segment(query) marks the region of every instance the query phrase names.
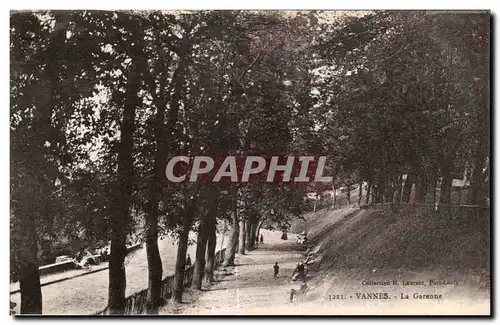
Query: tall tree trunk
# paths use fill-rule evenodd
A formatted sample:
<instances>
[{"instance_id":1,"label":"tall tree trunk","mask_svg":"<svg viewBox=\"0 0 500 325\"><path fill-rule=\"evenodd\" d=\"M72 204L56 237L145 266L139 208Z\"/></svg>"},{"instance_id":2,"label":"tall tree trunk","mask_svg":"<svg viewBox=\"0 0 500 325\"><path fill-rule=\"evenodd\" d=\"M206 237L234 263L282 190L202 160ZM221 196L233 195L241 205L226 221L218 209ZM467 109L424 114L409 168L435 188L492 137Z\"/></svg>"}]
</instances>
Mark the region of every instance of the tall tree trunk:
<instances>
[{"instance_id":1,"label":"tall tree trunk","mask_svg":"<svg viewBox=\"0 0 500 325\"><path fill-rule=\"evenodd\" d=\"M183 97L183 93L185 88L185 71L188 65L190 52L192 44L192 40L188 36L190 30L186 30L183 36L182 42L180 44L178 53L179 59L179 64L172 77L173 92L169 102L170 106L167 116L167 123L168 129L167 134L171 135L176 133L175 125L178 119L178 115ZM186 208L179 240L179 245L177 251L174 280L174 284L172 296L174 302L182 302L182 295L184 287L184 280L186 256L188 246L189 232L195 211L194 202L186 202Z\"/></svg>"},{"instance_id":2,"label":"tall tree trunk","mask_svg":"<svg viewBox=\"0 0 500 325\"><path fill-rule=\"evenodd\" d=\"M393 203L394 201L394 190L393 192L394 187L389 176L386 175L384 185L384 203Z\"/></svg>"},{"instance_id":3,"label":"tall tree trunk","mask_svg":"<svg viewBox=\"0 0 500 325\"><path fill-rule=\"evenodd\" d=\"M36 218L32 214L41 211L37 206L37 202L40 202L41 188L35 178L28 170L23 177L24 184L20 184L23 191L26 196L27 200L20 204L16 217L18 218L15 227L15 233L19 235L17 256L19 263L19 278L21 298L21 304L20 308L21 314L42 314L42 296L37 255L38 251L36 226L35 222Z\"/></svg>"},{"instance_id":4,"label":"tall tree trunk","mask_svg":"<svg viewBox=\"0 0 500 325\"><path fill-rule=\"evenodd\" d=\"M416 178L416 174L412 171L410 171L407 176L404 186L402 194L402 202L407 203L409 202L411 191L412 188Z\"/></svg>"},{"instance_id":5,"label":"tall tree trunk","mask_svg":"<svg viewBox=\"0 0 500 325\"><path fill-rule=\"evenodd\" d=\"M113 225L112 230L111 249L109 259L109 279L108 302L109 315L123 315L125 312L125 306L126 276L124 262L126 254L126 234L123 227L117 227L117 225Z\"/></svg>"},{"instance_id":6,"label":"tall tree trunk","mask_svg":"<svg viewBox=\"0 0 500 325\"><path fill-rule=\"evenodd\" d=\"M256 234L258 225L258 219L255 217L254 217L251 224L249 225L251 226L250 231L249 249L251 250L255 249Z\"/></svg>"},{"instance_id":7,"label":"tall tree trunk","mask_svg":"<svg viewBox=\"0 0 500 325\"><path fill-rule=\"evenodd\" d=\"M378 181L378 182L376 186L376 193L377 203L383 203L383 190L384 186L383 181Z\"/></svg>"},{"instance_id":8,"label":"tall tree trunk","mask_svg":"<svg viewBox=\"0 0 500 325\"><path fill-rule=\"evenodd\" d=\"M153 171L154 176L151 180L149 186L149 201L147 207L145 224L146 228L146 249L148 265L148 275L147 314L158 314L158 307L163 304L161 296L161 284L163 272L161 258L158 246L158 224L159 204L162 191L162 181L164 177L165 165L165 157L170 148L170 143L166 143L164 133L171 134L171 130L177 119L177 112L171 112L168 129L165 128L165 115L167 103L169 96L166 91L167 78L164 73L160 80L158 88L160 93L157 96L155 88L150 89L157 111L154 126L155 148ZM143 69L142 73L145 78L149 78L150 82L146 83L153 87L156 87L155 77L150 73L148 69ZM166 58L162 57L160 69L165 71L167 67ZM160 50L161 44L156 48ZM159 33L155 36L159 37Z\"/></svg>"},{"instance_id":9,"label":"tall tree trunk","mask_svg":"<svg viewBox=\"0 0 500 325\"><path fill-rule=\"evenodd\" d=\"M205 280L209 283L213 282L213 272L215 265L215 257L217 240L216 235L216 221L215 216L209 219L209 223L207 229L207 236L206 255L205 260L206 258L205 271Z\"/></svg>"},{"instance_id":10,"label":"tall tree trunk","mask_svg":"<svg viewBox=\"0 0 500 325\"><path fill-rule=\"evenodd\" d=\"M195 261L193 273L193 278L191 288L201 290L205 267L206 262L205 259L206 249L208 237L208 232L210 229L208 218L208 216L204 216L203 220L200 223L198 229L197 244L195 257Z\"/></svg>"},{"instance_id":11,"label":"tall tree trunk","mask_svg":"<svg viewBox=\"0 0 500 325\"><path fill-rule=\"evenodd\" d=\"M394 209L397 209L398 205L399 207L401 202L402 186L402 175L401 175L397 177L397 180L395 186L395 192L393 196L393 202L392 200L393 205L392 205Z\"/></svg>"},{"instance_id":12,"label":"tall tree trunk","mask_svg":"<svg viewBox=\"0 0 500 325\"><path fill-rule=\"evenodd\" d=\"M377 203L384 203L384 183L383 178L380 178L377 183Z\"/></svg>"},{"instance_id":13,"label":"tall tree trunk","mask_svg":"<svg viewBox=\"0 0 500 325\"><path fill-rule=\"evenodd\" d=\"M384 188L385 190L384 181L384 177L381 172L378 176L377 185L377 203L384 203Z\"/></svg>"},{"instance_id":14,"label":"tall tree trunk","mask_svg":"<svg viewBox=\"0 0 500 325\"><path fill-rule=\"evenodd\" d=\"M452 175L452 171L454 168L453 157L449 157L441 167L442 182L440 188L440 204L446 205L451 203L451 194L453 177Z\"/></svg>"},{"instance_id":15,"label":"tall tree trunk","mask_svg":"<svg viewBox=\"0 0 500 325\"><path fill-rule=\"evenodd\" d=\"M369 200L370 198L372 185L371 181L368 181L367 186L368 186L367 188L367 192L365 200L366 205L367 204L369 204Z\"/></svg>"},{"instance_id":16,"label":"tall tree trunk","mask_svg":"<svg viewBox=\"0 0 500 325\"><path fill-rule=\"evenodd\" d=\"M427 178L425 172L422 171L419 176L416 184L415 195L415 203L417 204L421 204L425 203L425 199L428 185L427 182Z\"/></svg>"},{"instance_id":17,"label":"tall tree trunk","mask_svg":"<svg viewBox=\"0 0 500 325\"><path fill-rule=\"evenodd\" d=\"M450 204L451 199L452 177L451 173L448 171L444 171L443 180L441 184L441 188L440 203L443 204Z\"/></svg>"},{"instance_id":18,"label":"tall tree trunk","mask_svg":"<svg viewBox=\"0 0 500 325\"><path fill-rule=\"evenodd\" d=\"M358 206L361 206L362 198L362 193L363 181L360 181L359 186L359 191Z\"/></svg>"},{"instance_id":19,"label":"tall tree trunk","mask_svg":"<svg viewBox=\"0 0 500 325\"><path fill-rule=\"evenodd\" d=\"M488 157L491 144L490 141L490 114L491 108L490 98L482 87L475 87L474 105L476 109L474 111L474 127L476 131L475 137L475 146L472 159L473 168L470 182L471 188L471 204L484 206L483 205L487 204L488 192L491 182L491 163ZM487 80L490 74L488 66L480 63L484 56L476 56L471 58L472 66L481 67L480 71L482 72L484 77L484 85L488 84ZM487 167L484 174L483 173L484 167ZM486 176L490 182L486 183ZM476 86L482 83L475 83ZM486 23L487 27L489 27L489 23Z\"/></svg>"},{"instance_id":20,"label":"tall tree trunk","mask_svg":"<svg viewBox=\"0 0 500 325\"><path fill-rule=\"evenodd\" d=\"M333 183L333 208L335 211L336 207L336 200L337 196L336 191L337 191L336 188L335 183Z\"/></svg>"},{"instance_id":21,"label":"tall tree trunk","mask_svg":"<svg viewBox=\"0 0 500 325\"><path fill-rule=\"evenodd\" d=\"M109 264L109 278L108 307L110 315L123 315L125 311L126 274L124 262L126 255L126 230L130 220L130 210L134 180L133 151L133 137L135 129L135 124L136 108L140 106L141 100L138 95L141 84L140 75L143 70L145 58L141 55L133 57L131 69L127 76L128 83L125 96L126 98L121 127L121 140L118 149L118 174L117 199L115 200L114 213L111 218L111 248ZM133 49L132 53L142 53L142 48L137 42ZM138 39L142 39L142 29L138 28Z\"/></svg>"},{"instance_id":22,"label":"tall tree trunk","mask_svg":"<svg viewBox=\"0 0 500 325\"><path fill-rule=\"evenodd\" d=\"M161 259L158 246L158 227L157 223L158 207L158 202L152 202L151 211L146 214L146 248L148 267L148 279L147 306L147 314L158 314L158 306L162 305L161 292L161 284L163 271Z\"/></svg>"},{"instance_id":23,"label":"tall tree trunk","mask_svg":"<svg viewBox=\"0 0 500 325\"><path fill-rule=\"evenodd\" d=\"M182 228L179 235L179 241L176 260L175 269L173 292L173 301L178 303L182 303L182 297L184 289L184 282L187 250L188 246L189 234L195 208L194 206L194 202L188 202L186 205L186 212L183 219L183 223Z\"/></svg>"},{"instance_id":24,"label":"tall tree trunk","mask_svg":"<svg viewBox=\"0 0 500 325\"><path fill-rule=\"evenodd\" d=\"M57 93L62 62L57 59L61 49L66 40L66 35L71 19L71 15L62 15L56 15L52 33L40 59L47 64L39 76L38 90L24 95L32 97L34 105L32 127L24 134L23 142L27 144L24 148L27 152L11 152L11 173L15 164L12 160L21 163L23 171L21 176L20 195L14 195L19 202L12 210L17 221L18 247L17 257L19 265L19 276L21 299L21 304L20 308L21 314L42 314L42 295L40 281L38 261L37 225L36 221L45 211L44 205L47 201L49 194L44 191L45 181L36 173L49 167L43 159L45 150L45 141L51 141L52 123L51 119L54 112L54 105L58 102ZM15 156L20 153L22 158L18 161Z\"/></svg>"},{"instance_id":25,"label":"tall tree trunk","mask_svg":"<svg viewBox=\"0 0 500 325\"><path fill-rule=\"evenodd\" d=\"M396 203L400 204L402 200L403 190L403 180L402 175L403 177L402 173L400 176L396 178L396 185L395 183L396 191L396 196L395 194L396 199Z\"/></svg>"},{"instance_id":26,"label":"tall tree trunk","mask_svg":"<svg viewBox=\"0 0 500 325\"><path fill-rule=\"evenodd\" d=\"M229 241L227 247L226 253L225 260L223 264L225 266L233 266L236 252L236 246L238 243L239 231L239 221L237 216L236 209L234 208L231 215L232 219L232 227L231 232L229 237Z\"/></svg>"},{"instance_id":27,"label":"tall tree trunk","mask_svg":"<svg viewBox=\"0 0 500 325\"><path fill-rule=\"evenodd\" d=\"M243 255L244 253L245 255L245 244L247 235L246 230L246 223L243 218L242 216L241 219L239 222L239 238L238 243L239 241L238 249L238 253Z\"/></svg>"},{"instance_id":28,"label":"tall tree trunk","mask_svg":"<svg viewBox=\"0 0 500 325\"><path fill-rule=\"evenodd\" d=\"M146 248L148 267L148 276L147 313L154 315L158 313L158 307L162 305L161 292L161 284L163 272L161 258L158 246L158 225L159 203L161 192L161 181L164 171L164 166L165 146L163 138L165 106L165 102L159 102L156 120L155 131L156 145L154 163L154 176L151 180L149 188L149 200L145 223L146 231Z\"/></svg>"},{"instance_id":29,"label":"tall tree trunk","mask_svg":"<svg viewBox=\"0 0 500 325\"><path fill-rule=\"evenodd\" d=\"M19 275L21 302L20 310L21 314L42 314L42 295L40 281L39 270L37 258L37 250L36 235L31 240L23 241L21 249L23 252L20 256ZM34 233L31 225L25 223L23 228L26 233Z\"/></svg>"},{"instance_id":30,"label":"tall tree trunk","mask_svg":"<svg viewBox=\"0 0 500 325\"><path fill-rule=\"evenodd\" d=\"M437 204L437 192L438 188L439 180L436 176L433 181L433 205L436 206Z\"/></svg>"},{"instance_id":31,"label":"tall tree trunk","mask_svg":"<svg viewBox=\"0 0 500 325\"><path fill-rule=\"evenodd\" d=\"M260 235L260 231L263 224L267 217L264 217L260 219L257 226L255 242L257 243L259 241Z\"/></svg>"},{"instance_id":32,"label":"tall tree trunk","mask_svg":"<svg viewBox=\"0 0 500 325\"><path fill-rule=\"evenodd\" d=\"M483 179L483 167L485 160L483 156L480 152L476 153L476 157L473 158L473 168L472 172L470 186L471 184L471 204L476 205L484 205L485 203L483 197L484 197L483 192L483 183L482 185Z\"/></svg>"},{"instance_id":33,"label":"tall tree trunk","mask_svg":"<svg viewBox=\"0 0 500 325\"><path fill-rule=\"evenodd\" d=\"M251 235L252 231L252 225L250 220L247 220L245 226L245 231L246 233L245 238L244 245L248 251L252 250L253 246L251 241L252 237Z\"/></svg>"}]
</instances>

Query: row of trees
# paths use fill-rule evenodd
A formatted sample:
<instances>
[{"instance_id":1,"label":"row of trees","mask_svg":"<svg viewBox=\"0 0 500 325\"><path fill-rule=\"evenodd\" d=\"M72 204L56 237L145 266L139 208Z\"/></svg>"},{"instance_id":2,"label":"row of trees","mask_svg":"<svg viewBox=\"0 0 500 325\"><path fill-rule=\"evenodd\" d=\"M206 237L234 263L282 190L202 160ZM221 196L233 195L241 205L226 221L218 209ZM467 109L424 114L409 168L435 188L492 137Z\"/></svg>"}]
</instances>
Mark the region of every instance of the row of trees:
<instances>
[{"instance_id":1,"label":"row of trees","mask_svg":"<svg viewBox=\"0 0 500 325\"><path fill-rule=\"evenodd\" d=\"M148 313L156 313L160 303L160 283L163 275L157 237L169 234L179 238L173 300L181 301L189 231L198 232L197 248L193 286L200 289L205 269L209 281L213 265L217 220L226 219L232 224L230 248L225 264L230 266L234 261L240 223L247 225L247 249L252 248L260 219L270 216L280 222L300 213L303 205L302 195L289 189L278 190L253 184L249 187L222 187L204 183L172 185L165 180L165 162L179 151L187 155L208 152L221 155L251 148L284 152L295 142L288 125L297 123L298 115L283 109L301 96L295 88L287 89L283 82L285 72L290 78L308 71L289 65L294 53L303 49L294 46L298 36L293 34L293 25L300 25L300 17L290 21L278 15L240 12L200 12L182 15L157 12L140 13L83 11L79 12L14 13L11 18L11 130L12 244L19 270L22 313L42 313L42 303L37 257L39 239L45 236L57 237L62 232L68 235L84 227L89 238L111 241L108 308L112 314L122 314L125 307L125 276L126 236L135 229L138 220L143 225L149 270ZM258 200L270 194L273 200Z\"/></svg>"},{"instance_id":2,"label":"row of trees","mask_svg":"<svg viewBox=\"0 0 500 325\"><path fill-rule=\"evenodd\" d=\"M42 313L42 302L37 257L40 239L72 234L82 229L90 240L111 240L108 306L111 314L123 314L125 306L125 276L126 236L140 228L146 245L148 265L148 313L157 313L160 302L160 283L163 276L158 236L171 235L179 238L173 300L182 301L184 266L190 230L198 232L193 287L200 290L203 279L211 280L218 222L227 221L231 226L225 265L233 265L235 254L252 248L263 221L285 228L291 218L298 217L306 210L305 194L367 181L375 202L394 197L403 174L408 174L403 193L416 182L419 194L442 178L442 192L449 188L455 162L472 172L473 202L480 203L485 199L484 168L488 162L488 124L487 65L489 17L484 14L367 13L352 16L318 12L292 12L202 11L182 14L167 12L50 11L11 14L11 244L20 277L22 313ZM187 183L172 185L165 178L166 160L179 153L222 156L255 150L272 154L296 153L328 155L335 184L298 186L291 185Z\"/></svg>"},{"instance_id":3,"label":"row of trees","mask_svg":"<svg viewBox=\"0 0 500 325\"><path fill-rule=\"evenodd\" d=\"M381 12L376 14L346 19L328 33L319 35L318 47L323 65L319 68L323 73L316 83L316 97L320 103L316 107L316 114L325 117L318 132L331 150L334 166L338 167L339 184L349 188L357 182L368 182L367 203L372 190L373 202L408 202L413 185L416 203L432 202L440 189L439 203L449 204L453 179L466 177L470 183L471 194L466 198L469 204L483 205L487 203L489 192L489 46L490 17L487 13L454 14L439 12Z\"/></svg>"}]
</instances>

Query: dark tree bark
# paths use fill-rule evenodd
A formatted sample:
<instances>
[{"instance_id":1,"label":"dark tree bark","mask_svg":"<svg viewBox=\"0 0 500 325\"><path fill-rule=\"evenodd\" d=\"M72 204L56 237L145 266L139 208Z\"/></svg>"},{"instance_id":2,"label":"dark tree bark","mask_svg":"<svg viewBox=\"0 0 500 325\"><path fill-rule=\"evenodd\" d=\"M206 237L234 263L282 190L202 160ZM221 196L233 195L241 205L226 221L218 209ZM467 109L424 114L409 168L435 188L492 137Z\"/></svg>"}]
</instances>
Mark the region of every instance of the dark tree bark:
<instances>
[{"instance_id":1,"label":"dark tree bark","mask_svg":"<svg viewBox=\"0 0 500 325\"><path fill-rule=\"evenodd\" d=\"M252 236L251 237L252 229L252 225L249 219L245 223L245 231L246 233L245 238L244 245L248 251L252 250L253 248L253 243L251 242Z\"/></svg>"},{"instance_id":2,"label":"dark tree bark","mask_svg":"<svg viewBox=\"0 0 500 325\"><path fill-rule=\"evenodd\" d=\"M451 173L447 171L444 171L443 179L441 184L441 188L440 203L443 204L450 204L451 199L452 177Z\"/></svg>"},{"instance_id":3,"label":"dark tree bark","mask_svg":"<svg viewBox=\"0 0 500 325\"><path fill-rule=\"evenodd\" d=\"M362 198L362 193L363 181L360 181L359 186L359 191L358 206L361 206Z\"/></svg>"},{"instance_id":4,"label":"dark tree bark","mask_svg":"<svg viewBox=\"0 0 500 325\"><path fill-rule=\"evenodd\" d=\"M316 193L315 199L314 203L313 212L316 212L317 208L317 204L319 195Z\"/></svg>"},{"instance_id":5,"label":"dark tree bark","mask_svg":"<svg viewBox=\"0 0 500 325\"><path fill-rule=\"evenodd\" d=\"M488 158L490 147L490 116L491 105L488 94L480 87L475 88L474 104L476 107L474 115L474 127L476 131L474 136L475 146L473 150L472 165L473 168L470 182L471 188L471 204L484 206L487 202L489 185L491 181L486 183L487 177L490 181L491 160ZM480 63L484 56L472 56L470 59L474 67L481 67L479 70L483 72L483 76L489 76L488 66ZM487 27L490 25L486 23ZM489 160L486 166L487 160Z\"/></svg>"},{"instance_id":6,"label":"dark tree bark","mask_svg":"<svg viewBox=\"0 0 500 325\"><path fill-rule=\"evenodd\" d=\"M192 31L188 26L188 30L185 31L183 40L179 46L177 54L179 58L179 64L172 77L173 93L169 100L170 108L167 117L167 134L175 134L176 130L175 126L178 119L178 114L180 109L184 90L185 72L189 62L189 53L191 49L192 41L187 35ZM179 238L179 244L177 253L174 280L174 284L172 296L174 302L182 302L182 295L184 288L184 280L186 256L188 246L189 232L195 211L194 202L187 202L181 232Z\"/></svg>"},{"instance_id":7,"label":"dark tree bark","mask_svg":"<svg viewBox=\"0 0 500 325\"><path fill-rule=\"evenodd\" d=\"M433 201L433 205L436 205L437 203L437 193L438 185L439 181L437 177L435 177L432 184L433 186Z\"/></svg>"},{"instance_id":8,"label":"dark tree bark","mask_svg":"<svg viewBox=\"0 0 500 325\"><path fill-rule=\"evenodd\" d=\"M126 256L126 243L127 227L130 221L130 208L132 197L132 191L134 182L133 149L133 137L135 129L135 122L136 108L140 106L141 100L138 95L141 84L140 76L143 69L145 59L141 54L143 49L138 42L132 49L132 66L127 76L128 83L125 96L126 98L121 127L121 140L118 149L118 176L117 197L114 202L114 213L111 218L111 250L109 264L109 278L108 307L110 315L122 315L125 311L125 307L126 278L124 260ZM139 23L138 34L138 39L142 39L142 29Z\"/></svg>"},{"instance_id":9,"label":"dark tree bark","mask_svg":"<svg viewBox=\"0 0 500 325\"><path fill-rule=\"evenodd\" d=\"M146 247L148 266L148 276L147 313L154 315L158 313L158 307L163 304L161 296L161 284L163 272L161 258L158 246L158 225L159 203L162 190L161 181L163 178L165 167L165 157L167 149L164 139L164 126L166 103L164 90L166 86L166 77L164 76L160 81L161 96L154 95L154 99L157 109L156 119L154 127L155 140L156 144L154 158L153 177L149 185L149 201L147 207L145 224L146 230ZM155 89L151 89L151 93L155 94ZM166 69L166 64L163 64L163 68Z\"/></svg>"},{"instance_id":10,"label":"dark tree bark","mask_svg":"<svg viewBox=\"0 0 500 325\"><path fill-rule=\"evenodd\" d=\"M35 253L35 259L27 256L28 254L32 256L33 255L28 253L23 256L20 265L20 270L19 277L21 297L21 303L20 310L21 314L42 314L42 297L38 265ZM33 246L28 241L25 246Z\"/></svg>"},{"instance_id":11,"label":"dark tree bark","mask_svg":"<svg viewBox=\"0 0 500 325\"><path fill-rule=\"evenodd\" d=\"M394 190L392 198L393 199L392 203L393 203L392 207L395 211L399 207L401 202L402 186L402 175L398 176L393 188L394 188L395 192Z\"/></svg>"},{"instance_id":12,"label":"dark tree bark","mask_svg":"<svg viewBox=\"0 0 500 325\"><path fill-rule=\"evenodd\" d=\"M471 204L476 205L484 205L485 203L483 189L483 170L485 159L483 154L479 151L473 159L473 168L471 178Z\"/></svg>"},{"instance_id":13,"label":"dark tree bark","mask_svg":"<svg viewBox=\"0 0 500 325\"><path fill-rule=\"evenodd\" d=\"M161 259L158 246L158 228L157 224L158 220L158 202L152 202L153 206L151 211L146 214L146 248L148 267L148 279L147 306L147 314L158 314L158 307L162 305L161 292L161 284L163 272Z\"/></svg>"},{"instance_id":14,"label":"dark tree bark","mask_svg":"<svg viewBox=\"0 0 500 325\"><path fill-rule=\"evenodd\" d=\"M44 188L47 180L42 178L38 173L48 167L41 159L44 155L44 145L46 141L50 141L52 129L52 117L57 99L57 94L60 82L59 77L61 70L61 62L58 58L61 46L65 47L66 33L72 18L71 15L60 13L55 15L55 23L48 43L39 57L46 65L39 77L38 87L33 87L34 91L22 95L32 97L34 105L32 126L23 139L27 145L22 150L14 152L11 149L11 172L21 172L20 188L22 192L16 198L19 202L12 210L17 221L16 232L19 236L17 248L17 257L19 265L19 276L21 299L20 314L42 314L42 295L40 281L38 261L37 225L36 220L44 213L46 200L50 194L45 192ZM13 169L14 161L22 165L21 170Z\"/></svg>"},{"instance_id":15,"label":"dark tree bark","mask_svg":"<svg viewBox=\"0 0 500 325\"><path fill-rule=\"evenodd\" d=\"M16 233L21 235L18 245L17 255L19 263L19 276L21 299L21 304L20 308L21 314L42 314L42 296L37 255L38 251L36 226L33 212L39 211L36 205L38 200L34 199L41 194L36 178L28 171L23 177L25 183L20 186L24 189L24 193L28 199L20 205L19 209L16 216L18 219L16 226Z\"/></svg>"},{"instance_id":16,"label":"dark tree bark","mask_svg":"<svg viewBox=\"0 0 500 325\"><path fill-rule=\"evenodd\" d=\"M191 226L192 221L194 216L195 204L194 202L188 202L186 205L186 211L183 219L183 223L182 228L179 235L179 241L176 260L174 280L173 293L172 292L173 301L177 303L181 303L184 289L184 283L187 249L188 247L189 233Z\"/></svg>"},{"instance_id":17,"label":"dark tree bark","mask_svg":"<svg viewBox=\"0 0 500 325\"><path fill-rule=\"evenodd\" d=\"M336 197L337 199L336 188L335 183L333 183L333 208L335 211L336 207Z\"/></svg>"},{"instance_id":18,"label":"dark tree bark","mask_svg":"<svg viewBox=\"0 0 500 325\"><path fill-rule=\"evenodd\" d=\"M384 189L384 183L383 181L379 181L377 185L377 203L383 203L384 201L384 197L383 193Z\"/></svg>"},{"instance_id":19,"label":"dark tree bark","mask_svg":"<svg viewBox=\"0 0 500 325\"><path fill-rule=\"evenodd\" d=\"M458 190L458 194L457 205L461 205L463 192L463 187L459 187Z\"/></svg>"},{"instance_id":20,"label":"dark tree bark","mask_svg":"<svg viewBox=\"0 0 500 325\"><path fill-rule=\"evenodd\" d=\"M394 201L394 196L396 188L395 187L391 182L390 176L386 175L384 183L384 202L387 203L393 203Z\"/></svg>"},{"instance_id":21,"label":"dark tree bark","mask_svg":"<svg viewBox=\"0 0 500 325\"><path fill-rule=\"evenodd\" d=\"M369 201L371 193L372 184L369 180L368 182L367 192L366 196L365 201L366 204L369 204Z\"/></svg>"},{"instance_id":22,"label":"dark tree bark","mask_svg":"<svg viewBox=\"0 0 500 325\"><path fill-rule=\"evenodd\" d=\"M242 217L241 220L239 222L239 230L240 228L239 234L239 238L238 243L239 241L238 248L238 253L244 255L245 253L245 243L247 238L246 227L246 222L245 222Z\"/></svg>"},{"instance_id":23,"label":"dark tree bark","mask_svg":"<svg viewBox=\"0 0 500 325\"><path fill-rule=\"evenodd\" d=\"M416 179L416 174L412 171L409 173L408 173L406 181L405 181L403 190L402 195L402 202L408 203L410 198L411 190Z\"/></svg>"},{"instance_id":24,"label":"dark tree bark","mask_svg":"<svg viewBox=\"0 0 500 325\"><path fill-rule=\"evenodd\" d=\"M260 236L260 231L263 224L267 217L262 217L264 218L261 218L258 222L256 233L256 235L255 242L258 243Z\"/></svg>"},{"instance_id":25,"label":"dark tree bark","mask_svg":"<svg viewBox=\"0 0 500 325\"><path fill-rule=\"evenodd\" d=\"M374 184L375 194L375 203L380 203L382 202L381 197L382 197L381 194L380 184L376 184L375 186Z\"/></svg>"},{"instance_id":26,"label":"dark tree bark","mask_svg":"<svg viewBox=\"0 0 500 325\"><path fill-rule=\"evenodd\" d=\"M209 223L208 216L205 215L198 228L197 245L196 249L194 269L193 274L193 278L191 288L201 290L205 267L206 262L205 259L206 249L208 237L208 232L210 229Z\"/></svg>"},{"instance_id":27,"label":"dark tree bark","mask_svg":"<svg viewBox=\"0 0 500 325\"><path fill-rule=\"evenodd\" d=\"M424 172L421 172L419 176L416 184L415 195L415 203L417 204L421 204L425 203L425 199L427 191L428 184L427 183L427 178Z\"/></svg>"},{"instance_id":28,"label":"dark tree bark","mask_svg":"<svg viewBox=\"0 0 500 325\"><path fill-rule=\"evenodd\" d=\"M258 224L258 219L256 218L255 217L252 221L250 233L250 239L249 243L250 243L249 249L253 250L254 249L255 249L256 236Z\"/></svg>"},{"instance_id":29,"label":"dark tree bark","mask_svg":"<svg viewBox=\"0 0 500 325\"><path fill-rule=\"evenodd\" d=\"M451 200L451 196L452 184L453 179L452 172L454 168L453 157L449 156L443 158L443 162L440 167L441 174L442 178L440 188L440 196L439 201L440 205L446 205L450 204Z\"/></svg>"},{"instance_id":30,"label":"dark tree bark","mask_svg":"<svg viewBox=\"0 0 500 325\"><path fill-rule=\"evenodd\" d=\"M227 247L225 259L223 265L226 266L234 266L234 262L236 251L236 246L238 245L239 229L239 221L235 209L233 209L232 214L232 227L231 232L229 237L229 241Z\"/></svg>"},{"instance_id":31,"label":"dark tree bark","mask_svg":"<svg viewBox=\"0 0 500 325\"><path fill-rule=\"evenodd\" d=\"M154 126L155 150L154 158L153 177L149 185L149 201L146 208L146 248L148 264L148 281L147 314L157 314L158 308L163 302L161 298L161 282L163 273L161 259L158 246L158 224L159 204L162 191L162 180L164 179L165 163L165 157L172 148L172 143L166 141L164 134L171 134L177 121L179 106L178 102L171 102L167 126L165 126L165 115L167 103L170 101L170 94L167 90L167 78L164 72L168 69L169 60L162 54L160 54L161 60L161 64L158 68L162 74L158 87L156 86L155 77L148 69L144 69L142 72L146 79L146 83L150 88L150 92L157 110ZM186 58L183 56L174 74L171 85L175 87L174 99L179 99L181 89L184 79L184 71L186 64ZM157 46L157 50L162 53L159 31L156 35L158 41ZM157 89L160 91L157 95ZM142 68L146 68L145 64Z\"/></svg>"},{"instance_id":32,"label":"dark tree bark","mask_svg":"<svg viewBox=\"0 0 500 325\"><path fill-rule=\"evenodd\" d=\"M392 197L393 199L392 203L394 203L398 205L401 203L402 197L402 190L403 192L402 186L403 188L402 179L402 175L399 175L399 176L395 178L395 182L393 184L394 193Z\"/></svg>"},{"instance_id":33,"label":"dark tree bark","mask_svg":"<svg viewBox=\"0 0 500 325\"><path fill-rule=\"evenodd\" d=\"M108 302L109 315L123 315L125 311L125 301L126 279L124 261L126 254L126 234L123 227L118 227L119 222L115 222L112 228L111 251L109 258L109 279Z\"/></svg>"},{"instance_id":34,"label":"dark tree bark","mask_svg":"<svg viewBox=\"0 0 500 325\"><path fill-rule=\"evenodd\" d=\"M206 253L205 276L205 280L209 283L213 282L213 272L215 265L215 257L217 240L216 239L216 219L212 217L207 228L207 242Z\"/></svg>"}]
</instances>

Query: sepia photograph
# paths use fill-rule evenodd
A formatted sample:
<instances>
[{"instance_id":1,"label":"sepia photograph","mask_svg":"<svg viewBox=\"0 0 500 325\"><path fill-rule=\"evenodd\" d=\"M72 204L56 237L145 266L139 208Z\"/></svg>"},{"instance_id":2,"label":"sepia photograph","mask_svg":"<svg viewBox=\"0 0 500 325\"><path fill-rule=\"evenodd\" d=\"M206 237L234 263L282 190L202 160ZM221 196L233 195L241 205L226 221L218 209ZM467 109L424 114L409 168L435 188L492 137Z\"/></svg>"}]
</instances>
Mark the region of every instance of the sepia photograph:
<instances>
[{"instance_id":1,"label":"sepia photograph","mask_svg":"<svg viewBox=\"0 0 500 325\"><path fill-rule=\"evenodd\" d=\"M22 316L345 316L492 316L491 143L491 11L482 10L10 10L9 17L10 112L9 116L10 318Z\"/></svg>"}]
</instances>

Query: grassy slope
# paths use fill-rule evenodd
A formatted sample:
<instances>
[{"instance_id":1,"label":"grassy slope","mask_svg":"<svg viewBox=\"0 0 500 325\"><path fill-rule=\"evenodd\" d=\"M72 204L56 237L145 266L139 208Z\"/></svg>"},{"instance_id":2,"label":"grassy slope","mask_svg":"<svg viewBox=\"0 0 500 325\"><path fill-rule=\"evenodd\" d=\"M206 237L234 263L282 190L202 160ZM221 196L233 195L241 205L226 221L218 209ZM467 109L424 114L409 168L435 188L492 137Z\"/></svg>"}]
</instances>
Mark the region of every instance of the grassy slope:
<instances>
[{"instance_id":1,"label":"grassy slope","mask_svg":"<svg viewBox=\"0 0 500 325\"><path fill-rule=\"evenodd\" d=\"M489 231L486 224L479 222L473 222L469 219L451 220L445 215L427 215L407 212L393 213L369 210L342 209L334 211L322 210L305 216L306 222L297 222L292 228L293 233L308 230L310 241L321 256L321 269L334 271L355 269L362 270L405 270L414 271L447 270L470 272L489 278Z\"/></svg>"}]
</instances>

